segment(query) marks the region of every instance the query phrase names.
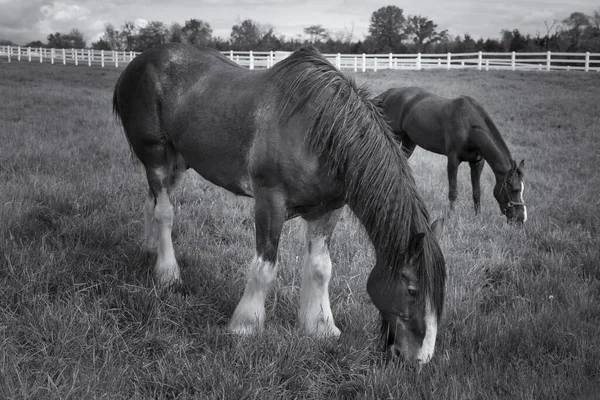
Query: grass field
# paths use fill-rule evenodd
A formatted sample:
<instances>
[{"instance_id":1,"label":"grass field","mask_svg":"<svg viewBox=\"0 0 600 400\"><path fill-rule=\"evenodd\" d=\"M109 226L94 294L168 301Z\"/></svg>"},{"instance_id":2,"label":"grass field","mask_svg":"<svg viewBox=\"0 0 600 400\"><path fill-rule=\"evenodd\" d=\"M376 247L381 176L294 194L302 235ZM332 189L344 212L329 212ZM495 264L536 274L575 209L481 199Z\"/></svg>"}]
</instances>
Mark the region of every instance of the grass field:
<instances>
[{"instance_id":1,"label":"grass field","mask_svg":"<svg viewBox=\"0 0 600 400\"><path fill-rule=\"evenodd\" d=\"M151 274L154 257L142 248L142 206L147 187L141 166L132 162L124 136L111 115L111 94L120 70L22 63L0 64L0 399L273 399L401 399L549 399L598 398L600 381L600 73L539 73L456 71L383 71L356 75L357 82L368 83L375 95L392 86L418 85L447 97L466 93L481 102L493 116L517 161L524 158L527 170L525 198L530 218L524 226L507 226L492 195L493 175L486 165L482 179L482 213L473 215L467 164L459 169L459 203L446 222L442 245L448 268L446 307L433 360L420 370L406 363L386 363L377 342L378 315L365 290L367 274L374 262L372 249L356 221L346 213L332 240L333 276L330 287L333 313L342 332L340 340L317 340L298 334L295 328L303 250L300 221L286 223L280 249L280 275L267 302L267 329L262 335L246 338L232 337L224 329L244 289L245 267L254 253L252 200L238 198L209 184L190 170L176 195L174 242L184 284L177 290L161 291L154 287ZM447 196L445 158L417 150L409 162L433 218L446 214Z\"/></svg>"}]
</instances>

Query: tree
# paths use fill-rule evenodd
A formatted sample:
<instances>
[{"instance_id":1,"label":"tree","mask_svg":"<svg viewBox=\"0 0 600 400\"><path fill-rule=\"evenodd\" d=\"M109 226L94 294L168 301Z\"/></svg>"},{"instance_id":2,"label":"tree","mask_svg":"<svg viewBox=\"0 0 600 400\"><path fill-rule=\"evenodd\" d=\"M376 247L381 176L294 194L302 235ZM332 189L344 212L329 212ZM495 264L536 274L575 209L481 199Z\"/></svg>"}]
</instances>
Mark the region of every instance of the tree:
<instances>
[{"instance_id":1,"label":"tree","mask_svg":"<svg viewBox=\"0 0 600 400\"><path fill-rule=\"evenodd\" d=\"M139 32L139 27L132 21L125 21L119 34L119 40L121 45L119 50L133 51L136 50L137 39Z\"/></svg>"},{"instance_id":2,"label":"tree","mask_svg":"<svg viewBox=\"0 0 600 400\"><path fill-rule=\"evenodd\" d=\"M122 38L120 32L116 30L112 24L108 23L105 26L105 31L99 42L97 42L96 46L99 46L98 49L104 49L101 47L107 46L109 50L124 50L124 46ZM96 49L93 43L92 47ZM101 41L104 43L99 43Z\"/></svg>"},{"instance_id":3,"label":"tree","mask_svg":"<svg viewBox=\"0 0 600 400\"><path fill-rule=\"evenodd\" d=\"M262 38L261 28L258 24L248 18L239 24L232 27L231 38L231 44L234 49L239 50L255 50Z\"/></svg>"},{"instance_id":4,"label":"tree","mask_svg":"<svg viewBox=\"0 0 600 400\"><path fill-rule=\"evenodd\" d=\"M523 37L518 29L512 31L506 30L502 30L501 33L502 40L501 40L503 47L504 51L520 51L525 49L527 42L527 38Z\"/></svg>"},{"instance_id":5,"label":"tree","mask_svg":"<svg viewBox=\"0 0 600 400\"><path fill-rule=\"evenodd\" d=\"M390 5L379 9L372 14L369 30L369 38L376 51L387 52L392 52L399 51L402 47L402 42L406 36L405 28L406 20L403 14L403 10L396 6Z\"/></svg>"},{"instance_id":6,"label":"tree","mask_svg":"<svg viewBox=\"0 0 600 400\"><path fill-rule=\"evenodd\" d=\"M304 29L304 33L309 36L309 43L316 44L322 41L326 41L330 36L328 30L321 25L312 25Z\"/></svg>"},{"instance_id":7,"label":"tree","mask_svg":"<svg viewBox=\"0 0 600 400\"><path fill-rule=\"evenodd\" d=\"M110 45L110 43L102 38L100 38L97 42L93 42L92 44L92 48L96 50L113 50Z\"/></svg>"},{"instance_id":8,"label":"tree","mask_svg":"<svg viewBox=\"0 0 600 400\"><path fill-rule=\"evenodd\" d=\"M163 22L157 21L150 21L146 26L139 29L136 46L136 51L143 51L150 48L160 44L166 43L168 33L168 29Z\"/></svg>"},{"instance_id":9,"label":"tree","mask_svg":"<svg viewBox=\"0 0 600 400\"><path fill-rule=\"evenodd\" d=\"M53 34L49 34L47 38L49 48L78 48L78 49L86 47L86 42L83 35L80 31L76 29L72 29L68 34L64 34L59 32Z\"/></svg>"},{"instance_id":10,"label":"tree","mask_svg":"<svg viewBox=\"0 0 600 400\"><path fill-rule=\"evenodd\" d=\"M24 47L41 48L46 47L48 46L39 40L35 40L35 41L28 42Z\"/></svg>"},{"instance_id":11,"label":"tree","mask_svg":"<svg viewBox=\"0 0 600 400\"><path fill-rule=\"evenodd\" d=\"M438 33L436 30L437 26L433 21L421 16L412 16L407 19L406 26L406 33L408 37L412 39L416 47L416 52L423 52L433 43L443 40L447 35L447 30Z\"/></svg>"},{"instance_id":12,"label":"tree","mask_svg":"<svg viewBox=\"0 0 600 400\"><path fill-rule=\"evenodd\" d=\"M563 20L563 24L568 28L562 32L567 40L568 46L567 51L578 51L581 49L581 45L584 39L586 31L586 28L590 27L590 17L580 12L573 12L569 17Z\"/></svg>"},{"instance_id":13,"label":"tree","mask_svg":"<svg viewBox=\"0 0 600 400\"><path fill-rule=\"evenodd\" d=\"M204 21L196 19L191 19L186 21L181 31L183 35L183 40L184 42L194 46L203 46L207 45L210 41L212 36L212 29L208 23Z\"/></svg>"},{"instance_id":14,"label":"tree","mask_svg":"<svg viewBox=\"0 0 600 400\"><path fill-rule=\"evenodd\" d=\"M178 23L174 23L169 27L169 31L167 39L168 42L184 43L184 35L182 29L183 27Z\"/></svg>"}]
</instances>

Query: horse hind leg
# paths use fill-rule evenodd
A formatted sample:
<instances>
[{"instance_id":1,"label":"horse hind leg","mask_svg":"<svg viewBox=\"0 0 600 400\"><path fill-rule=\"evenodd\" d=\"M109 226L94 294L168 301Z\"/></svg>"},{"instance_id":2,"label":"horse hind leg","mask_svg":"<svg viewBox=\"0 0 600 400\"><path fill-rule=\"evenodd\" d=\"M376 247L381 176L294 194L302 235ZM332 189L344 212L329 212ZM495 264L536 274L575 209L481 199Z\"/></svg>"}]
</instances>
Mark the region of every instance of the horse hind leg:
<instances>
[{"instance_id":1,"label":"horse hind leg","mask_svg":"<svg viewBox=\"0 0 600 400\"><path fill-rule=\"evenodd\" d=\"M304 263L298 320L301 330L309 334L317 336L340 336L340 331L335 325L330 306L328 287L331 276L332 265L329 250L329 243L342 209L338 209L318 219L306 221L306 242L307 250Z\"/></svg>"},{"instance_id":2,"label":"horse hind leg","mask_svg":"<svg viewBox=\"0 0 600 400\"><path fill-rule=\"evenodd\" d=\"M149 192L144 206L145 224L145 237L148 247L157 250L157 259L154 269L155 280L162 286L167 286L177 283L180 279L180 271L175 256L171 235L173 226L174 210L170 196L185 170L182 158L174 153L173 148L164 148L165 156L162 163L150 163L146 165L146 172L149 185ZM168 143L160 146L166 146L171 147ZM167 156L166 151L172 153Z\"/></svg>"}]
</instances>

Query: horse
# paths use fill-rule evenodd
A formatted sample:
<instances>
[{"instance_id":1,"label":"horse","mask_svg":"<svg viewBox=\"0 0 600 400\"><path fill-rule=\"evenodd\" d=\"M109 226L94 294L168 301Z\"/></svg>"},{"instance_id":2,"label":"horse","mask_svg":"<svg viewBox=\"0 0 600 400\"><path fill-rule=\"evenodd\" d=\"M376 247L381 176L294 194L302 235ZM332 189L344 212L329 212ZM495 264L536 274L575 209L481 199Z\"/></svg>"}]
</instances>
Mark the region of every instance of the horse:
<instances>
[{"instance_id":1,"label":"horse","mask_svg":"<svg viewBox=\"0 0 600 400\"><path fill-rule=\"evenodd\" d=\"M469 162L475 214L479 213L481 196L480 181L481 172L486 161L494 172L496 181L493 193L502 213L509 221L526 222L527 212L523 197L524 187L524 159L517 165L499 131L482 105L467 95L451 99L441 97L418 87L390 88L372 100L384 113L394 133L399 140L406 155L409 159L417 145L428 151L447 156L447 172L449 183L449 194L450 210L454 209L454 204L457 198L457 173L459 164L465 161Z\"/></svg>"},{"instance_id":2,"label":"horse","mask_svg":"<svg viewBox=\"0 0 600 400\"><path fill-rule=\"evenodd\" d=\"M172 43L150 48L130 62L118 79L113 94L113 111L122 126L133 155L144 165L149 188L144 207L146 241L158 250L154 273L158 285L169 286L181 281L171 237L174 215L170 196L185 171L191 168L212 183L237 195L254 198L255 234L255 255L249 265L245 289L226 329L234 334L247 335L262 331L265 321L265 298L278 270L278 245L284 221L299 216L306 221L306 247L298 319L300 331L318 337L337 337L341 333L332 316L328 291L332 267L329 250L330 240L343 206L347 205L363 226L376 254L376 262L367 279L367 291L379 313L385 352L393 358L427 362L432 356L444 300L446 273L445 261L437 239L443 228L443 219L429 225L429 214L418 192L406 159L379 110L368 99L368 91L340 73L313 47L301 48L268 70L249 70L241 67L215 50Z\"/></svg>"}]
</instances>

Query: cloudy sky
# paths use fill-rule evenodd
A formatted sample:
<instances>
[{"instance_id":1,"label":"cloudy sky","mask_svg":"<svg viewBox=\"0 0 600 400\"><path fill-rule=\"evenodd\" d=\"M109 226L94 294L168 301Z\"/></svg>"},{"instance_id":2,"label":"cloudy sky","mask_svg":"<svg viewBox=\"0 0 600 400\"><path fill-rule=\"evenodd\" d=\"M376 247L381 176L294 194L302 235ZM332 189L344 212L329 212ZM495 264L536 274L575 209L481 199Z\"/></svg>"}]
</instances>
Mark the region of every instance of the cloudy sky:
<instances>
[{"instance_id":1,"label":"cloudy sky","mask_svg":"<svg viewBox=\"0 0 600 400\"><path fill-rule=\"evenodd\" d=\"M183 23L186 19L195 18L207 21L213 29L213 35L228 38L233 25L246 19L273 26L277 33L290 37L302 34L303 28L318 23L333 32L340 31L353 32L355 40L362 39L367 32L371 14L382 6L395 5L403 9L405 15L419 15L426 16L437 24L439 30L448 29L451 35L462 35L468 33L475 38L499 37L501 29L519 29L523 34L547 33L543 21L564 20L571 12L578 11L588 14L600 9L599 0L506 0L502 1L478 0L418 0L413 2L349 0L59 0L0 0L0 38L20 44L35 40L45 41L48 34L55 32L68 32L74 27L83 32L89 44L99 38L106 23L112 23L117 29L127 20L157 20L170 24L174 22Z\"/></svg>"}]
</instances>

